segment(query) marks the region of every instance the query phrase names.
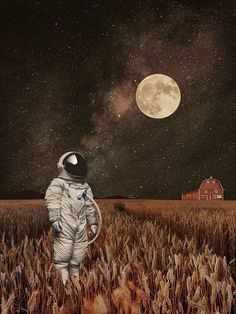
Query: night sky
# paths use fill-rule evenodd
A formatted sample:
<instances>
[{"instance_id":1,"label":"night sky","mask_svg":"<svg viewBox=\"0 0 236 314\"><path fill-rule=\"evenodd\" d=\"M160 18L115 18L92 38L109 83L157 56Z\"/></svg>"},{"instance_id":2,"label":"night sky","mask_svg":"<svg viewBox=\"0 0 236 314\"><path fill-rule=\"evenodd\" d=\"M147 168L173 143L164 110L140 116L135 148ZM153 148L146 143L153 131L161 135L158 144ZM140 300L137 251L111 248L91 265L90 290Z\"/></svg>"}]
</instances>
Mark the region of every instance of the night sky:
<instances>
[{"instance_id":1,"label":"night sky","mask_svg":"<svg viewBox=\"0 0 236 314\"><path fill-rule=\"evenodd\" d=\"M0 104L1 108L0 149L0 192L28 190L45 191L52 178L57 175L56 165L60 156L67 151L76 150L82 152L88 161L89 173L87 179L96 197L119 195L127 197L170 199L180 199L182 192L197 189L202 181L211 176L221 181L227 199L235 199L235 109L236 99L235 76L236 8L233 1L116 1L8 1L0 1ZM161 73L172 77L179 85L181 92L181 103L175 114L163 119L155 119L145 116L136 105L135 90L144 77L155 73Z\"/></svg>"}]
</instances>

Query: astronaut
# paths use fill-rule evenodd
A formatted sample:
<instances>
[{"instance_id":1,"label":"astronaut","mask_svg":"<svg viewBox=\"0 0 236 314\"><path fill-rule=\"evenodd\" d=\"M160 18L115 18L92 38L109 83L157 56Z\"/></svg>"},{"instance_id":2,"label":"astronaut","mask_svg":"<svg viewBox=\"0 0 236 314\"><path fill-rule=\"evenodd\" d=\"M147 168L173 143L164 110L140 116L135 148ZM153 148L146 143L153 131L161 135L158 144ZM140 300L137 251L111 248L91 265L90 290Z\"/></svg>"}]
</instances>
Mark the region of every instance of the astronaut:
<instances>
[{"instance_id":1,"label":"astronaut","mask_svg":"<svg viewBox=\"0 0 236 314\"><path fill-rule=\"evenodd\" d=\"M63 284L65 285L70 276L72 280L79 278L79 272L80 264L85 257L88 249L88 237L86 227L87 223L94 234L97 232L97 224L96 211L91 201L82 195L84 192L93 197L92 191L89 185L85 180L87 173L87 163L83 156L79 152L73 151L61 156L57 165L58 169L58 176L52 180L46 191L45 198L45 205L48 210L49 220L52 224L53 240L53 263L56 269L61 272Z\"/></svg>"}]
</instances>

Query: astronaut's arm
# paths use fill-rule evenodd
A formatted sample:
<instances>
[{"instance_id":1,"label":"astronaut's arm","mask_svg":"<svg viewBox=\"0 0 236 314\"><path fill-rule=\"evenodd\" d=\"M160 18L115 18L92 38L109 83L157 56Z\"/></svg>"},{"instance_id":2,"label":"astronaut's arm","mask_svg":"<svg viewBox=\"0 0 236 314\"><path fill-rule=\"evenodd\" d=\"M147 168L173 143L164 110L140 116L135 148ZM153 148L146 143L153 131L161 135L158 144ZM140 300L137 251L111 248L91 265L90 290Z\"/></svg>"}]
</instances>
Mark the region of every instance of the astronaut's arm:
<instances>
[{"instance_id":1,"label":"astronaut's arm","mask_svg":"<svg viewBox=\"0 0 236 314\"><path fill-rule=\"evenodd\" d=\"M97 225L96 210L92 202L87 198L85 198L86 210L86 219L89 226L93 225ZM89 186L87 190L86 191L86 192L89 196L93 198L93 194L91 189Z\"/></svg>"},{"instance_id":2,"label":"astronaut's arm","mask_svg":"<svg viewBox=\"0 0 236 314\"><path fill-rule=\"evenodd\" d=\"M60 183L56 178L52 180L49 186L46 191L45 198L44 196L45 202L45 206L46 206L48 210L49 220L52 224L53 223L56 221L60 221L61 201L62 193L63 191Z\"/></svg>"}]
</instances>

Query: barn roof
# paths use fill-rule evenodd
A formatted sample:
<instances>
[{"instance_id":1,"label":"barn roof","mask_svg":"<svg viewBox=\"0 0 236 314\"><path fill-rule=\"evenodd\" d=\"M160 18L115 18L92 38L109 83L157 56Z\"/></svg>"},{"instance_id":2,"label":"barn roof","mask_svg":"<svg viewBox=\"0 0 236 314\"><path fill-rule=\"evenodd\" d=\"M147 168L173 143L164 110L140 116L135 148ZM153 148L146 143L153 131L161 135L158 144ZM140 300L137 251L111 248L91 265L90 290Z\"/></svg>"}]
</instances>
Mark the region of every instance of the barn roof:
<instances>
[{"instance_id":1,"label":"barn roof","mask_svg":"<svg viewBox=\"0 0 236 314\"><path fill-rule=\"evenodd\" d=\"M203 180L199 188L200 190L202 186L206 181L210 180L214 181L213 180L217 182L218 182L222 189L223 191L224 189L219 180L214 178L212 176L208 178L204 180Z\"/></svg>"}]
</instances>

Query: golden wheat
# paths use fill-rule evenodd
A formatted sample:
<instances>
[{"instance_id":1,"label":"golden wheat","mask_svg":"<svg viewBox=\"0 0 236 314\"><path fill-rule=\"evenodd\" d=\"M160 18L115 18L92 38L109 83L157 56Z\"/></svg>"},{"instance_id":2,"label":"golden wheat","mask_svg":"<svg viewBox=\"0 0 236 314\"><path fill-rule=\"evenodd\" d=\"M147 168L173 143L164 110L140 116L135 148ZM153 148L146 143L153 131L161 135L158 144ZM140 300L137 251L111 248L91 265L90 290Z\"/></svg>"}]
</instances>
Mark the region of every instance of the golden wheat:
<instances>
[{"instance_id":1,"label":"golden wheat","mask_svg":"<svg viewBox=\"0 0 236 314\"><path fill-rule=\"evenodd\" d=\"M127 214L119 209L118 213L111 205L109 210L103 210L104 226L98 241L89 247L88 256L81 265L80 281L70 281L65 288L59 275L52 266L52 235L47 219L47 212L40 202L2 203L0 207L0 230L2 234L0 246L1 313L17 313L21 312L38 313L81 313L85 314L132 313L232 313L236 312L234 272L234 245L236 226L234 204L227 204L227 209L221 205L218 209L215 204L207 210L206 203L194 209L185 201L182 208L174 208L173 204L169 207L159 205L148 213L140 208L135 211L126 207Z\"/></svg>"}]
</instances>

